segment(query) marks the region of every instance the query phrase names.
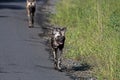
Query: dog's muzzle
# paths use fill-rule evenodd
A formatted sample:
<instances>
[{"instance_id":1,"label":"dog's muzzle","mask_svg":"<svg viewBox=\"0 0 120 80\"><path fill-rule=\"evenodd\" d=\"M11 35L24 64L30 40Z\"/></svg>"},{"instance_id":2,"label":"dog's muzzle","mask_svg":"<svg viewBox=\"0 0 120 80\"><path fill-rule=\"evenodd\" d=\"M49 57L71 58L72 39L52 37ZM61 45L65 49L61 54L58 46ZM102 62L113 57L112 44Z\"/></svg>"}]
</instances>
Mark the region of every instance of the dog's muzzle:
<instances>
[{"instance_id":1,"label":"dog's muzzle","mask_svg":"<svg viewBox=\"0 0 120 80\"><path fill-rule=\"evenodd\" d=\"M60 45L64 44L64 37L62 36L58 36L60 37L57 37L56 41L58 45Z\"/></svg>"}]
</instances>

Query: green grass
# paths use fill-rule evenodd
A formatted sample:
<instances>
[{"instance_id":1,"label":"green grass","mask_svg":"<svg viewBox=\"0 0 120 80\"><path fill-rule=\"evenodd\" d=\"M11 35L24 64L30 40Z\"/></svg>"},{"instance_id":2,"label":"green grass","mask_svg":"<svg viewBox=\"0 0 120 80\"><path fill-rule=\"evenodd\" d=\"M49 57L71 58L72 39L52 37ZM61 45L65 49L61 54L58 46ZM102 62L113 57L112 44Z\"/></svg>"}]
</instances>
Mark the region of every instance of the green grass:
<instances>
[{"instance_id":1,"label":"green grass","mask_svg":"<svg viewBox=\"0 0 120 80\"><path fill-rule=\"evenodd\" d=\"M67 39L65 45L65 56L68 58L76 59L80 61L82 63L86 63L94 67L93 68L92 70L94 74L92 74L98 78L98 80L105 80L103 79L110 80L119 80L120 78L120 34L120 0L60 0L60 1L56 6L57 14L52 15L51 18L51 23L67 27L67 31L66 36Z\"/></svg>"}]
</instances>

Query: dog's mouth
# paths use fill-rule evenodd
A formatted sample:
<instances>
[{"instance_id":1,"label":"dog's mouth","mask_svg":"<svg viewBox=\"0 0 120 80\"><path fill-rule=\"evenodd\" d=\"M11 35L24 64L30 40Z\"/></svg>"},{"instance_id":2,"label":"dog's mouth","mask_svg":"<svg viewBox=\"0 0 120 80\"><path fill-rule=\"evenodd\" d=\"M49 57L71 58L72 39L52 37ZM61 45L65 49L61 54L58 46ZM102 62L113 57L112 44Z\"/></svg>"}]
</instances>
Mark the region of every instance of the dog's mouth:
<instances>
[{"instance_id":1,"label":"dog's mouth","mask_svg":"<svg viewBox=\"0 0 120 80\"><path fill-rule=\"evenodd\" d=\"M53 43L57 46L64 44L62 43L64 42L56 41Z\"/></svg>"},{"instance_id":2,"label":"dog's mouth","mask_svg":"<svg viewBox=\"0 0 120 80\"><path fill-rule=\"evenodd\" d=\"M62 42L58 42L58 44L62 45L64 43Z\"/></svg>"},{"instance_id":3,"label":"dog's mouth","mask_svg":"<svg viewBox=\"0 0 120 80\"><path fill-rule=\"evenodd\" d=\"M60 46L61 45L63 44L63 39L58 39L57 42Z\"/></svg>"},{"instance_id":4,"label":"dog's mouth","mask_svg":"<svg viewBox=\"0 0 120 80\"><path fill-rule=\"evenodd\" d=\"M55 38L54 44L57 46L65 44L64 43L64 37L57 37L59 38Z\"/></svg>"}]
</instances>

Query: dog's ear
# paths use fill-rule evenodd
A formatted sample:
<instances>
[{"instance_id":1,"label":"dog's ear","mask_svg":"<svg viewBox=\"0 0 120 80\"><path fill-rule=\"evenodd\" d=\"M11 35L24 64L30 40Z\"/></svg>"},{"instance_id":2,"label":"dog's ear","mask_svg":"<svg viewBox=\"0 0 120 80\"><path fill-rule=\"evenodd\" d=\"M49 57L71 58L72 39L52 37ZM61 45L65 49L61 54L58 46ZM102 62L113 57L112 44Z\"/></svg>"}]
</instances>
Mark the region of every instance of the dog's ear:
<instances>
[{"instance_id":1,"label":"dog's ear","mask_svg":"<svg viewBox=\"0 0 120 80\"><path fill-rule=\"evenodd\" d=\"M60 30L66 31L67 29L68 28L64 27Z\"/></svg>"},{"instance_id":2,"label":"dog's ear","mask_svg":"<svg viewBox=\"0 0 120 80\"><path fill-rule=\"evenodd\" d=\"M55 29L56 28L52 25L51 24L48 28L51 32L52 35L54 35Z\"/></svg>"},{"instance_id":3,"label":"dog's ear","mask_svg":"<svg viewBox=\"0 0 120 80\"><path fill-rule=\"evenodd\" d=\"M61 28L61 32L64 37L66 31L66 27L62 27L64 28Z\"/></svg>"},{"instance_id":4,"label":"dog's ear","mask_svg":"<svg viewBox=\"0 0 120 80\"><path fill-rule=\"evenodd\" d=\"M57 28L54 27L52 30L52 34L55 35L57 31Z\"/></svg>"}]
</instances>

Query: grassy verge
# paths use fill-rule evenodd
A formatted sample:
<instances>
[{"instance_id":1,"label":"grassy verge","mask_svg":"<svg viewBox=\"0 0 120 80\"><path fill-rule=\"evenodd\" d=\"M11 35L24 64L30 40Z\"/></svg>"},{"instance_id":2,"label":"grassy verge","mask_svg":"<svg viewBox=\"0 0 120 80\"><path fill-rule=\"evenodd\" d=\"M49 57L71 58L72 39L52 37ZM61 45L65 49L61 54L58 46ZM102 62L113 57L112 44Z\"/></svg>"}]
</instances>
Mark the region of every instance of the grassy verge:
<instances>
[{"instance_id":1,"label":"grassy verge","mask_svg":"<svg viewBox=\"0 0 120 80\"><path fill-rule=\"evenodd\" d=\"M66 47L65 51L66 55L64 55L68 58L72 58L75 59L80 60L81 63L86 63L92 65L93 67L94 77L95 75L98 79L99 80L105 80L103 79L110 80L119 80L120 78L120 54L120 0L61 0L56 6L57 14L55 14L51 16L51 20L52 24L55 24L68 27L67 28L67 32L66 36L67 38L65 47Z\"/></svg>"}]
</instances>

